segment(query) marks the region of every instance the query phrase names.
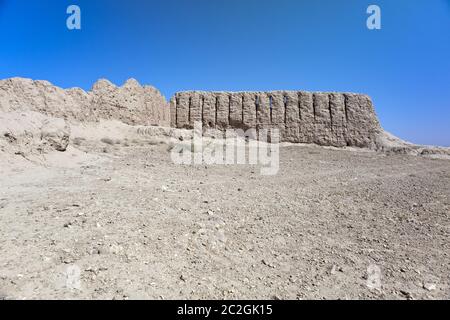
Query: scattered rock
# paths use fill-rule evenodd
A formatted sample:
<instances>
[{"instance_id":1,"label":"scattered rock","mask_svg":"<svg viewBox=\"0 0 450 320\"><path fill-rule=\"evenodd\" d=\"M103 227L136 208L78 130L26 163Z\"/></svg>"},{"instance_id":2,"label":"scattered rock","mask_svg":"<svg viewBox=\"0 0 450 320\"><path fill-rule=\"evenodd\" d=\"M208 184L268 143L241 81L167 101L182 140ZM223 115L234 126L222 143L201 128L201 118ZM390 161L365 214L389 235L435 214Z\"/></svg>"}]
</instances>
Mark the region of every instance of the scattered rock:
<instances>
[{"instance_id":1,"label":"scattered rock","mask_svg":"<svg viewBox=\"0 0 450 320\"><path fill-rule=\"evenodd\" d=\"M69 143L70 135L70 128L68 124L62 119L55 119L53 120L49 120L45 121L41 129L41 139L44 143L49 145L56 150L61 152L66 150Z\"/></svg>"},{"instance_id":2,"label":"scattered rock","mask_svg":"<svg viewBox=\"0 0 450 320\"><path fill-rule=\"evenodd\" d=\"M423 286L424 289L428 291L432 291L436 290L437 287L436 284L432 283L424 283Z\"/></svg>"},{"instance_id":3,"label":"scattered rock","mask_svg":"<svg viewBox=\"0 0 450 320\"><path fill-rule=\"evenodd\" d=\"M404 290L400 290L399 292L406 298L409 300L413 299L413 297L411 293L411 292Z\"/></svg>"},{"instance_id":4,"label":"scattered rock","mask_svg":"<svg viewBox=\"0 0 450 320\"><path fill-rule=\"evenodd\" d=\"M343 272L343 268L341 267L339 267L335 265L334 265L331 267L330 274L334 275L335 274L339 271L339 272Z\"/></svg>"},{"instance_id":5,"label":"scattered rock","mask_svg":"<svg viewBox=\"0 0 450 320\"><path fill-rule=\"evenodd\" d=\"M262 263L267 266L271 268L275 268L275 265L274 264L270 262L265 259L261 260Z\"/></svg>"},{"instance_id":6,"label":"scattered rock","mask_svg":"<svg viewBox=\"0 0 450 320\"><path fill-rule=\"evenodd\" d=\"M114 145L115 143L113 139L105 137L106 138L102 138L100 141L106 144L110 145Z\"/></svg>"}]
</instances>

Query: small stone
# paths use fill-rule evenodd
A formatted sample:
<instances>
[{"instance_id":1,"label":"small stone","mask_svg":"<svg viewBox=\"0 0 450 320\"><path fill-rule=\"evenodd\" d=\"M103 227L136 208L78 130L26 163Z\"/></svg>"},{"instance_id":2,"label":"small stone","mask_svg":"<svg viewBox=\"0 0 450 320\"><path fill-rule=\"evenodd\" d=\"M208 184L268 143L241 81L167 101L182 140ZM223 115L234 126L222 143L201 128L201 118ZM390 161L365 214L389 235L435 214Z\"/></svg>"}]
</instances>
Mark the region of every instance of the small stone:
<instances>
[{"instance_id":1,"label":"small stone","mask_svg":"<svg viewBox=\"0 0 450 320\"><path fill-rule=\"evenodd\" d=\"M412 294L409 292L405 290L400 290L399 292L408 299L413 299Z\"/></svg>"},{"instance_id":2,"label":"small stone","mask_svg":"<svg viewBox=\"0 0 450 320\"><path fill-rule=\"evenodd\" d=\"M264 265L265 265L271 268L275 268L275 266L271 263L264 259L261 261Z\"/></svg>"},{"instance_id":3,"label":"small stone","mask_svg":"<svg viewBox=\"0 0 450 320\"><path fill-rule=\"evenodd\" d=\"M330 272L332 275L336 274L338 267L335 265L333 265L330 271Z\"/></svg>"},{"instance_id":4,"label":"small stone","mask_svg":"<svg viewBox=\"0 0 450 320\"><path fill-rule=\"evenodd\" d=\"M428 291L432 291L436 290L436 284L432 283L424 283L423 286L424 289Z\"/></svg>"},{"instance_id":5,"label":"small stone","mask_svg":"<svg viewBox=\"0 0 450 320\"><path fill-rule=\"evenodd\" d=\"M101 254L100 249L96 248L94 248L90 250L89 253L91 255L96 255Z\"/></svg>"}]
</instances>

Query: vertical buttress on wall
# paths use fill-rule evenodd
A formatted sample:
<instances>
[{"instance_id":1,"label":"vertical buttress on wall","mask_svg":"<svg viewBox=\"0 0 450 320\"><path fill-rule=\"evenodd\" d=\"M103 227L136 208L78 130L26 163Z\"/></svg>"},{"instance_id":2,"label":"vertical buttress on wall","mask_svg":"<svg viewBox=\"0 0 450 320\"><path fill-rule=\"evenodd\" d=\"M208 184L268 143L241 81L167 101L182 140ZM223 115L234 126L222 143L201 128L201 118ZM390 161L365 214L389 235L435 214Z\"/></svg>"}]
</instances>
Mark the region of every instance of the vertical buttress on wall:
<instances>
[{"instance_id":1,"label":"vertical buttress on wall","mask_svg":"<svg viewBox=\"0 0 450 320\"><path fill-rule=\"evenodd\" d=\"M268 129L275 128L279 129L281 141L300 143L312 143L339 147L351 146L371 148L375 145L376 135L381 129L370 98L366 95L350 93L334 93L293 91L248 92L214 92L192 91L178 93L170 100L171 127L192 129L196 121L201 121L204 128L212 128L223 130L234 128L239 129Z\"/></svg>"}]
</instances>

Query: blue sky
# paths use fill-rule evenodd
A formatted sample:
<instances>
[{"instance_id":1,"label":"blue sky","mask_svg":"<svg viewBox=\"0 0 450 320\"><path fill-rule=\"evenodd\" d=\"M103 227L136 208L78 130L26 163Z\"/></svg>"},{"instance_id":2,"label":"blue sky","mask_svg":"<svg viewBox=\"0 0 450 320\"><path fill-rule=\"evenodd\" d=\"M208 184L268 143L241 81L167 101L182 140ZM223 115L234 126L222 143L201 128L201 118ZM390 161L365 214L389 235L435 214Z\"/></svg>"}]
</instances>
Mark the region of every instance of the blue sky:
<instances>
[{"instance_id":1,"label":"blue sky","mask_svg":"<svg viewBox=\"0 0 450 320\"><path fill-rule=\"evenodd\" d=\"M298 89L316 91L346 91L367 93L372 97L383 127L397 136L416 143L450 145L450 0L318 0L312 1L290 0L134 0L120 1L98 0L0 0L0 79L17 76L48 80L64 88L76 86L89 90L97 78L106 78L119 85L132 76L142 83L155 85L168 99L175 91L196 89L203 90L253 90ZM72 32L66 28L66 8L72 4L80 5L82 13L82 30ZM366 10L369 4L378 4L382 11L382 30L371 31L366 28Z\"/></svg>"}]
</instances>

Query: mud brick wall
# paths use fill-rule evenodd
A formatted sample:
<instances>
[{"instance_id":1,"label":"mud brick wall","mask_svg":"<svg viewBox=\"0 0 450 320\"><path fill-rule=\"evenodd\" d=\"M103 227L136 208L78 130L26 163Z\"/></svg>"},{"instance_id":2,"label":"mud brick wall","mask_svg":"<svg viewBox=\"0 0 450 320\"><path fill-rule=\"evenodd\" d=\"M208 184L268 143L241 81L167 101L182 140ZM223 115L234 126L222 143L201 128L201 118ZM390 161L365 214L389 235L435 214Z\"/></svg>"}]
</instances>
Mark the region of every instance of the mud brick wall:
<instances>
[{"instance_id":1,"label":"mud brick wall","mask_svg":"<svg viewBox=\"0 0 450 320\"><path fill-rule=\"evenodd\" d=\"M133 79L127 80L123 85L119 87L104 79L97 81L91 91L85 91L79 88L64 89L53 85L47 81L36 80L21 78L12 78L10 79L0 80L0 112L19 112L32 111L42 113L47 115L72 121L95 122L101 119L116 120L132 125L153 125L168 126L170 122L170 113L168 104L166 100L157 89L151 86L143 86Z\"/></svg>"},{"instance_id":2,"label":"mud brick wall","mask_svg":"<svg viewBox=\"0 0 450 320\"><path fill-rule=\"evenodd\" d=\"M229 128L249 129L276 128L280 130L281 141L299 143L312 143L323 145L340 147L349 146L375 148L376 136L381 130L371 99L366 95L350 93L337 93L290 91L253 92L213 92L191 91L178 93L170 100L171 126L178 128L193 128L194 121L201 121L204 127L225 130Z\"/></svg>"}]
</instances>

